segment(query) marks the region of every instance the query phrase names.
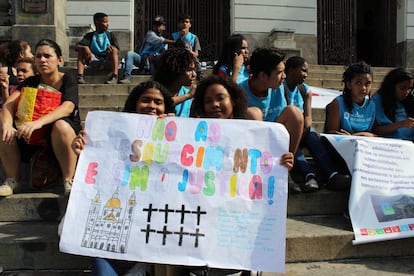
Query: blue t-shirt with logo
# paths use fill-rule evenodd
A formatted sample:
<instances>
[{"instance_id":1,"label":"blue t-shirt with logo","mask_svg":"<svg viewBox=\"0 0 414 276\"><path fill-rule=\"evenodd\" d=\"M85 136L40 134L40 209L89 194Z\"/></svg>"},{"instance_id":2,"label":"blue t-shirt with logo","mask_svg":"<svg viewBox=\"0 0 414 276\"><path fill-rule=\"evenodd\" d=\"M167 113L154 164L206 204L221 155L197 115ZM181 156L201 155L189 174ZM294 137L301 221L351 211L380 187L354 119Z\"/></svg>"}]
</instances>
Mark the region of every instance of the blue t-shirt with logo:
<instances>
[{"instance_id":1,"label":"blue t-shirt with logo","mask_svg":"<svg viewBox=\"0 0 414 276\"><path fill-rule=\"evenodd\" d=\"M107 47L111 45L111 44L107 35L106 32L100 33L95 32L93 35L90 45L90 48L93 54L97 57L101 57L106 55L106 51Z\"/></svg>"},{"instance_id":2,"label":"blue t-shirt with logo","mask_svg":"<svg viewBox=\"0 0 414 276\"><path fill-rule=\"evenodd\" d=\"M339 105L340 118L341 128L347 131L352 134L358 132L371 131L375 120L375 105L367 96L364 100L363 104L360 106L354 102L352 112L351 114L345 105L344 99L342 95L335 98L338 101Z\"/></svg>"},{"instance_id":3,"label":"blue t-shirt with logo","mask_svg":"<svg viewBox=\"0 0 414 276\"><path fill-rule=\"evenodd\" d=\"M284 109L286 108L287 104L284 94L283 87L281 86L277 89L269 88L267 97L258 97L254 95L249 86L249 79L247 79L240 84L240 85L246 93L248 100L248 107L257 107L262 111L263 115L263 120L272 122L276 121Z\"/></svg>"}]
</instances>

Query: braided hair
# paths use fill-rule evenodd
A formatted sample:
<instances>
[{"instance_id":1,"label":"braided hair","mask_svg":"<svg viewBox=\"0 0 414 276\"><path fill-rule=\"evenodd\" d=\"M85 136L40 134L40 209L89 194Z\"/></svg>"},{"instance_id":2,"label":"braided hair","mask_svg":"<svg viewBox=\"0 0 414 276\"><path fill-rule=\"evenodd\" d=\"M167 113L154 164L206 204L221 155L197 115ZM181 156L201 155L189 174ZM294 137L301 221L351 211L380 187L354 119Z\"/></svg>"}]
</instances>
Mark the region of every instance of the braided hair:
<instances>
[{"instance_id":1,"label":"braided hair","mask_svg":"<svg viewBox=\"0 0 414 276\"><path fill-rule=\"evenodd\" d=\"M365 62L361 61L350 65L346 68L343 74L342 82L344 83L344 88L342 93L344 100L345 105L349 112L352 113L353 108L353 104L351 96L351 90L347 87L347 83L352 81L352 79L358 75L363 74L367 74L371 75L371 78L373 76L373 72L371 66Z\"/></svg>"}]
</instances>

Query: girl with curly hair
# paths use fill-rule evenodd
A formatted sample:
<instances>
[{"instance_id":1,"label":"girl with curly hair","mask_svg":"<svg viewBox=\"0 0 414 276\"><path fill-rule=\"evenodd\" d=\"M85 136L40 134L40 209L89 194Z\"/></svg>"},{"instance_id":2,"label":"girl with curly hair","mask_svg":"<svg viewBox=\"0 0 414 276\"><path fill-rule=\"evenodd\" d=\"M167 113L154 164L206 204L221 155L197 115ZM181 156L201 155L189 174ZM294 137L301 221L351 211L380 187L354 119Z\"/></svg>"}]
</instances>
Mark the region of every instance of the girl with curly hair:
<instances>
[{"instance_id":1,"label":"girl with curly hair","mask_svg":"<svg viewBox=\"0 0 414 276\"><path fill-rule=\"evenodd\" d=\"M191 117L213 118L232 119L243 119L247 118L247 98L242 88L230 79L213 75L208 77L199 83L196 89L191 108Z\"/></svg>"},{"instance_id":2,"label":"girl with curly hair","mask_svg":"<svg viewBox=\"0 0 414 276\"><path fill-rule=\"evenodd\" d=\"M182 117L189 117L191 104L192 99L194 95L196 84L196 74L195 70L196 60L193 54L189 51L187 49L175 47L176 48L169 49L161 54L157 64L156 71L153 77L153 79L166 87L172 97L174 106L175 106L176 115Z\"/></svg>"}]
</instances>

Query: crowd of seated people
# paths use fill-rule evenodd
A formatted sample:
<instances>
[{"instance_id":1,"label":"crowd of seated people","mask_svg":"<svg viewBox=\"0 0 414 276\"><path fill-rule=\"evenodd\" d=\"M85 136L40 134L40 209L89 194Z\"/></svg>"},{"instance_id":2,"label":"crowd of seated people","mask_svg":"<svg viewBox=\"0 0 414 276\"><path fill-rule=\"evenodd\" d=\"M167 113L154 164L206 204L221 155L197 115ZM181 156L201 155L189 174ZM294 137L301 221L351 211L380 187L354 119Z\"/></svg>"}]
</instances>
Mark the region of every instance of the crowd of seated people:
<instances>
[{"instance_id":1,"label":"crowd of seated people","mask_svg":"<svg viewBox=\"0 0 414 276\"><path fill-rule=\"evenodd\" d=\"M130 50L125 57L126 65L123 77L118 82L119 52L120 47L116 36L109 29L109 16L99 11L92 18L97 30L85 34L76 46L78 54L76 79L59 71L63 58L57 44L36 45L34 56L28 42L20 39L0 44L0 83L2 107L1 114L1 131L0 158L7 178L0 187L0 196L7 196L19 190L19 161L26 161L32 155L16 154L22 151L35 152L39 145L33 144L29 138L37 130L46 129L49 143L60 165L65 191L69 193L77 161L68 148L69 142L80 130L78 84L85 84L84 71L87 65L97 70L107 67L111 72L106 84L131 83L132 67L150 63L152 79L165 87L171 95L175 116L189 117L193 98L200 78L198 58L201 50L199 38L189 31L194 20L187 14L179 15L178 30L165 39L166 20L162 15L154 16L152 29L148 31L138 53ZM274 48L256 48L250 56L247 39L239 34L232 34L223 41L223 48L211 73L222 78L229 78L243 89L248 99L247 119L269 121L283 124L290 135L289 151L295 156L291 176L302 192L312 192L324 187L335 190L346 190L350 188L351 178L349 172L337 166L312 126L312 91L306 83L308 64L304 58L295 55L286 60L284 53ZM397 67L385 76L380 88L371 99L373 73L370 65L362 61L348 66L343 74L343 93L327 105L324 132L337 135L380 136L414 141L414 118L413 79L410 71ZM16 123L16 106L25 87L38 87L42 84L61 92L61 105L45 116L35 121ZM315 161L315 167L308 163L302 151L306 147ZM53 60L53 65L45 69L44 59ZM365 118L364 122L356 118L362 114ZM41 51L47 47L50 53L45 54ZM5 158L13 152L14 158Z\"/></svg>"},{"instance_id":2,"label":"crowd of seated people","mask_svg":"<svg viewBox=\"0 0 414 276\"><path fill-rule=\"evenodd\" d=\"M350 190L352 175L332 160L332 155L312 125L312 92L306 81L309 65L303 57L295 56L285 60L285 54L278 49L270 47L258 47L250 55L247 39L239 34L233 34L225 40L218 60L210 76L204 76L200 70L200 42L197 36L190 32L192 18L185 14L180 16L177 31L168 38L163 37L167 21L160 15L154 17L152 29L147 32L139 51L129 51L125 57L126 66L122 78L118 77L120 45L115 35L110 31L108 14L98 12L92 17L97 30L87 33L77 44L77 74L75 78L58 70L63 64L62 50L55 41L42 38L32 49L25 40L16 40L0 45L0 84L2 104L0 114L0 160L6 177L0 186L0 197L6 197L21 191L21 162L29 162L36 152L44 148L49 148L58 162L64 194L69 195L72 188L78 156L86 145L86 131L82 130L79 109L78 86L86 83L84 73L87 66L97 69L108 68L111 73L105 84L131 84L131 75L134 66L146 66L152 75L152 80L136 84L125 103L124 112L162 116L171 116L201 118L258 120L281 124L290 135L289 150L280 157L280 164L288 169L300 192L315 192L323 187L334 190ZM325 133L332 134L390 138L414 141L414 112L413 77L411 72L404 68L395 68L385 76L378 91L372 91L373 71L370 65L362 61L348 65L343 73L343 91L326 108ZM48 113L36 119L22 121L21 115L32 110L24 110L19 104L27 91L37 91L37 97L58 97L58 105L40 107L49 109ZM115 262L97 258L93 263L97 274L107 275L116 274ZM315 166L308 163L302 149L307 147L315 161ZM132 263L127 265L128 269L138 269L145 272L145 265ZM33 138L42 135L44 144Z\"/></svg>"}]
</instances>

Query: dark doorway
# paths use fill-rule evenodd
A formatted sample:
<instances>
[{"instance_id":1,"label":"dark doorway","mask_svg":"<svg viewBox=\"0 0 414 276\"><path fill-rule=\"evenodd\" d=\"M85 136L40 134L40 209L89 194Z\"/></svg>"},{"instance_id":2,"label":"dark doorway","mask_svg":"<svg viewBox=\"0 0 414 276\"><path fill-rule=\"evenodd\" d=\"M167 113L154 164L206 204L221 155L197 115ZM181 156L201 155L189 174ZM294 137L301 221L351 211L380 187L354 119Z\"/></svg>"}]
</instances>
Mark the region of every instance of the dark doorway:
<instances>
[{"instance_id":1,"label":"dark doorway","mask_svg":"<svg viewBox=\"0 0 414 276\"><path fill-rule=\"evenodd\" d=\"M318 0L317 4L318 22L318 62L322 64L340 65L352 63L356 58L356 0Z\"/></svg>"},{"instance_id":2,"label":"dark doorway","mask_svg":"<svg viewBox=\"0 0 414 276\"><path fill-rule=\"evenodd\" d=\"M167 29L164 34L164 37L170 37L172 33L176 31L178 18L179 14L183 13L188 14L192 17L192 26L190 31L198 36L201 45L200 60L205 61L211 61L217 59L221 49L224 38L230 35L230 0L205 0L201 1L197 0L135 0L134 44L135 50L138 50L143 40L146 33L152 26L152 20L156 15L160 15L164 16L167 22Z\"/></svg>"},{"instance_id":3,"label":"dark doorway","mask_svg":"<svg viewBox=\"0 0 414 276\"><path fill-rule=\"evenodd\" d=\"M363 60L374 66L395 66L396 28L396 9L397 1L391 0L366 0L364 1L358 1L357 6L357 60Z\"/></svg>"},{"instance_id":4,"label":"dark doorway","mask_svg":"<svg viewBox=\"0 0 414 276\"><path fill-rule=\"evenodd\" d=\"M364 60L374 66L395 66L396 52L395 54L396 38L396 0L367 0L363 1L349 0L318 0L318 62L321 64L332 64L345 65L360 60Z\"/></svg>"}]
</instances>

